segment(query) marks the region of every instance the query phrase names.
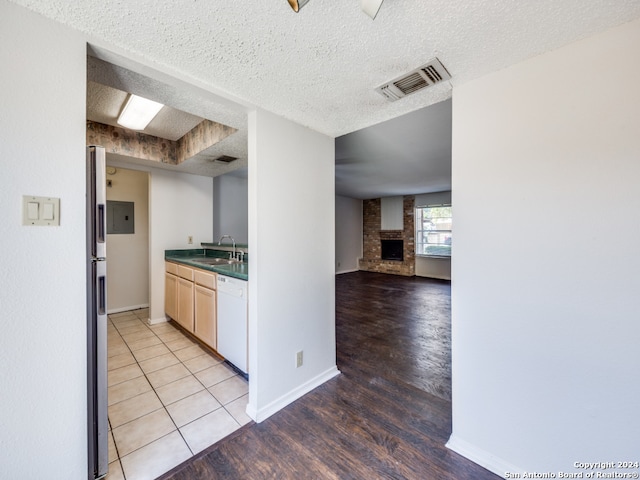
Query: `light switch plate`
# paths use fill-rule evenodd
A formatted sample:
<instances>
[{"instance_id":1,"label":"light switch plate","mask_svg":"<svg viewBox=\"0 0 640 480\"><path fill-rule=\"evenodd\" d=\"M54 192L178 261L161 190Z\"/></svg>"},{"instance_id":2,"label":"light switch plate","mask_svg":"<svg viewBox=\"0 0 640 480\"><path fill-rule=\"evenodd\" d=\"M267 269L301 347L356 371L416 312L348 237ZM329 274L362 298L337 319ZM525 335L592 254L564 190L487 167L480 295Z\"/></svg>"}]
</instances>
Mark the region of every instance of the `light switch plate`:
<instances>
[{"instance_id":1,"label":"light switch plate","mask_svg":"<svg viewBox=\"0 0 640 480\"><path fill-rule=\"evenodd\" d=\"M43 205L43 214L42 216L43 220L54 220L54 204L50 202L44 202Z\"/></svg>"},{"instance_id":2,"label":"light switch plate","mask_svg":"<svg viewBox=\"0 0 640 480\"><path fill-rule=\"evenodd\" d=\"M60 199L52 197L39 197L24 195L23 200L22 224L26 226L60 226Z\"/></svg>"},{"instance_id":3,"label":"light switch plate","mask_svg":"<svg viewBox=\"0 0 640 480\"><path fill-rule=\"evenodd\" d=\"M39 216L39 203L37 202L28 202L27 205L27 219L30 220L38 220Z\"/></svg>"}]
</instances>

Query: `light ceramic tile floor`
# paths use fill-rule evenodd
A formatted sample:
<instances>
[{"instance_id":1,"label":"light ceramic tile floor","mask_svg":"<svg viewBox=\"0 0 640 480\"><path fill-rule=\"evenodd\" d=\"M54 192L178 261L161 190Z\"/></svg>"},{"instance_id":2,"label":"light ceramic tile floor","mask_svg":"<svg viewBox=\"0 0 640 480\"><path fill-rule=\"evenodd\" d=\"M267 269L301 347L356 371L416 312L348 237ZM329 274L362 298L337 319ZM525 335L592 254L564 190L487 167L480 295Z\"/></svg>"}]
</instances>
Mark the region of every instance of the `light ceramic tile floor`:
<instances>
[{"instance_id":1,"label":"light ceramic tile floor","mask_svg":"<svg viewBox=\"0 0 640 480\"><path fill-rule=\"evenodd\" d=\"M152 480L251 421L245 412L248 399L248 383L224 363L206 351L170 323L147 325L148 308L109 315L108 336L109 473L106 480Z\"/></svg>"}]
</instances>

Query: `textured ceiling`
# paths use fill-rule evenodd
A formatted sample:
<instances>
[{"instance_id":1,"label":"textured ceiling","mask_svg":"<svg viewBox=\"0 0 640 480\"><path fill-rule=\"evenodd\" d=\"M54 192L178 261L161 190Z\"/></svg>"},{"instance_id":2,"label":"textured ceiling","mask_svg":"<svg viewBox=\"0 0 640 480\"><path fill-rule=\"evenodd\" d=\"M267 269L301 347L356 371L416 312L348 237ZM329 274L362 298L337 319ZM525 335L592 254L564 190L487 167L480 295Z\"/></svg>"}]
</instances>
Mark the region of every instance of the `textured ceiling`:
<instances>
[{"instance_id":1,"label":"textured ceiling","mask_svg":"<svg viewBox=\"0 0 640 480\"><path fill-rule=\"evenodd\" d=\"M180 76L237 103L237 108L192 98L158 84L162 96L173 96L174 102L162 102L186 112L240 129L228 141L246 164L246 110L257 106L336 138L418 110L450 98L454 86L612 27L640 17L640 0L540 0L524 2L509 0L385 0L374 21L360 10L359 0L312 0L296 15L285 0L242 2L235 0L139 0L130 2L110 0L12 0L17 3L85 33L105 45L110 45L132 58L143 57L150 67L177 72ZM438 56L453 78L390 104L373 89L429 61ZM383 196L385 179L377 177L374 167L368 170L353 154L351 160L338 158L338 180L347 192L349 171L360 177L369 176ZM401 152L394 160L397 170L412 171L416 158L403 165L399 159L408 157ZM435 179L421 191L430 191L441 180ZM194 173L210 174L196 163ZM394 177L388 185L401 181ZM114 77L113 88L120 81ZM151 85L140 89L152 91Z\"/></svg>"},{"instance_id":2,"label":"textured ceiling","mask_svg":"<svg viewBox=\"0 0 640 480\"><path fill-rule=\"evenodd\" d=\"M253 1L221 0L141 0L129 2L110 0L15 0L20 4L131 53L171 68L203 83L230 93L243 100L332 136L339 136L389 119L448 98L452 90L448 82L390 104L373 91L375 87L438 56L451 74L453 86L605 29L640 17L640 0L541 0L522 2L511 0L386 0L374 21L362 12L358 0L312 0L298 13L294 13L286 0Z\"/></svg>"}]
</instances>

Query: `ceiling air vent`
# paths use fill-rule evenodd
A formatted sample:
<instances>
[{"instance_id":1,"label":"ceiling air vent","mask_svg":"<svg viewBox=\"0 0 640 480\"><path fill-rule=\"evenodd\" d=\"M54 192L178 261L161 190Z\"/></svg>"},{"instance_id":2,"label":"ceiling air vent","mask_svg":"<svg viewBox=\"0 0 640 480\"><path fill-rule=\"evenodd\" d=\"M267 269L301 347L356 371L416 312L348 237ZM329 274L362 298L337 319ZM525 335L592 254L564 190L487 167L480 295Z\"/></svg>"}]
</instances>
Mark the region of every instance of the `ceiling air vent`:
<instances>
[{"instance_id":1,"label":"ceiling air vent","mask_svg":"<svg viewBox=\"0 0 640 480\"><path fill-rule=\"evenodd\" d=\"M214 162L219 163L228 164L238 159L236 158L238 157L226 156L228 155L223 155L219 157L218 156L215 160L214 158Z\"/></svg>"},{"instance_id":2,"label":"ceiling air vent","mask_svg":"<svg viewBox=\"0 0 640 480\"><path fill-rule=\"evenodd\" d=\"M446 69L437 58L436 58L426 64L375 89L379 93L390 101L394 101L427 87L434 85L444 80L449 80L451 77Z\"/></svg>"}]
</instances>

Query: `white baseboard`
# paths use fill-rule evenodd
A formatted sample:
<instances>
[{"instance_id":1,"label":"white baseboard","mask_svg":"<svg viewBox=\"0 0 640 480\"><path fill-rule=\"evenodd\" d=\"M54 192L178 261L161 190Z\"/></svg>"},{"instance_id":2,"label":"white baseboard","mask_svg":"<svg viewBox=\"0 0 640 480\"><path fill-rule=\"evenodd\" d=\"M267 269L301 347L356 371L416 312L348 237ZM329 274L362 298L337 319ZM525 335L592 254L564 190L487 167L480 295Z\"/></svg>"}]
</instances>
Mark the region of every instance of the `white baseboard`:
<instances>
[{"instance_id":1,"label":"white baseboard","mask_svg":"<svg viewBox=\"0 0 640 480\"><path fill-rule=\"evenodd\" d=\"M352 269L336 271L336 274L341 274L357 272L360 270L357 268L353 269Z\"/></svg>"},{"instance_id":2,"label":"white baseboard","mask_svg":"<svg viewBox=\"0 0 640 480\"><path fill-rule=\"evenodd\" d=\"M164 316L159 318L153 319L149 318L148 320L148 324L150 325L154 325L168 322L168 320L166 316Z\"/></svg>"},{"instance_id":3,"label":"white baseboard","mask_svg":"<svg viewBox=\"0 0 640 480\"><path fill-rule=\"evenodd\" d=\"M146 308L150 307L149 306L148 302L147 304L136 305L123 307L114 308L107 311L107 314L113 314L132 310L136 310Z\"/></svg>"},{"instance_id":4,"label":"white baseboard","mask_svg":"<svg viewBox=\"0 0 640 480\"><path fill-rule=\"evenodd\" d=\"M467 442L456 437L452 434L447 443L446 447L497 475L506 479L506 473L522 472L524 470L514 466L508 462L477 447Z\"/></svg>"},{"instance_id":5,"label":"white baseboard","mask_svg":"<svg viewBox=\"0 0 640 480\"><path fill-rule=\"evenodd\" d=\"M425 278L430 278L444 280L451 281L451 278L446 276L430 275L420 275L416 273L417 278L418 277Z\"/></svg>"},{"instance_id":6,"label":"white baseboard","mask_svg":"<svg viewBox=\"0 0 640 480\"><path fill-rule=\"evenodd\" d=\"M252 420L256 421L257 411L252 405L248 403L246 408L245 412Z\"/></svg>"},{"instance_id":7,"label":"white baseboard","mask_svg":"<svg viewBox=\"0 0 640 480\"><path fill-rule=\"evenodd\" d=\"M247 413L249 417L260 423L291 403L332 378L340 374L336 366L334 366L313 378L262 408L257 410L251 405L247 405Z\"/></svg>"}]
</instances>

